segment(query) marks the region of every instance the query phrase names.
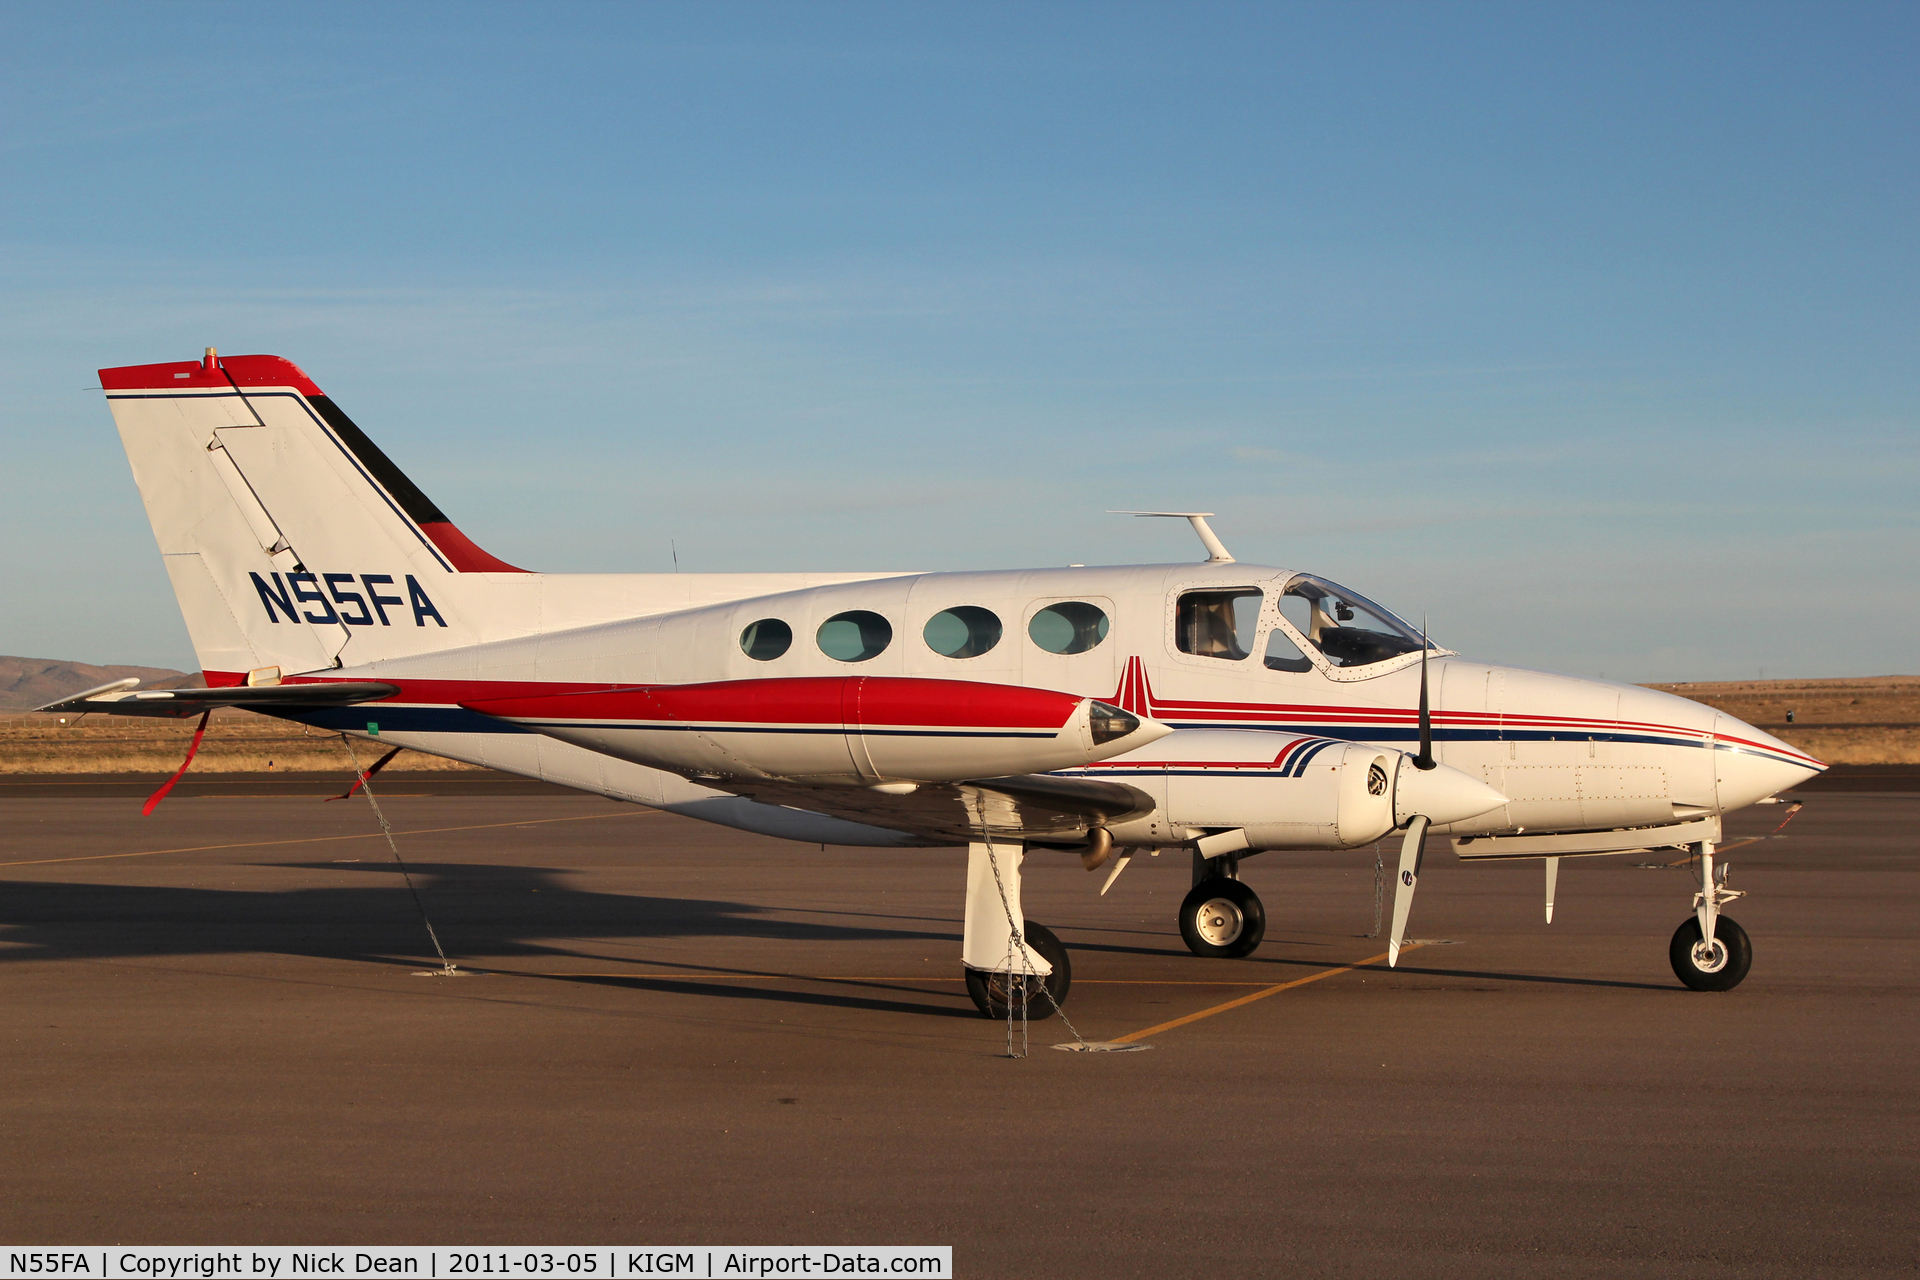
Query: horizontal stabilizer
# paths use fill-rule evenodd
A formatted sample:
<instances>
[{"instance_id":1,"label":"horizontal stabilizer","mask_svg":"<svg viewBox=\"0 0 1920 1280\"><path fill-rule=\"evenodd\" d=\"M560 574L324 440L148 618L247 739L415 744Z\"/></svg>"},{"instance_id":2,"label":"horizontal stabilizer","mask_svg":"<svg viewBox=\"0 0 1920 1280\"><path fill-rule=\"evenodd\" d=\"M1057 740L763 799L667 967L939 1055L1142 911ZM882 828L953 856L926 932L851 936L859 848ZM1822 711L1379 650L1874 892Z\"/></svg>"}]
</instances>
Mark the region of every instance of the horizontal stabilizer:
<instances>
[{"instance_id":1,"label":"horizontal stabilizer","mask_svg":"<svg viewBox=\"0 0 1920 1280\"><path fill-rule=\"evenodd\" d=\"M217 708L230 706L266 711L284 708L349 705L389 698L401 691L397 686L380 682L352 681L136 691L137 678L127 678L35 709L44 712L95 713L168 717L182 717Z\"/></svg>"}]
</instances>

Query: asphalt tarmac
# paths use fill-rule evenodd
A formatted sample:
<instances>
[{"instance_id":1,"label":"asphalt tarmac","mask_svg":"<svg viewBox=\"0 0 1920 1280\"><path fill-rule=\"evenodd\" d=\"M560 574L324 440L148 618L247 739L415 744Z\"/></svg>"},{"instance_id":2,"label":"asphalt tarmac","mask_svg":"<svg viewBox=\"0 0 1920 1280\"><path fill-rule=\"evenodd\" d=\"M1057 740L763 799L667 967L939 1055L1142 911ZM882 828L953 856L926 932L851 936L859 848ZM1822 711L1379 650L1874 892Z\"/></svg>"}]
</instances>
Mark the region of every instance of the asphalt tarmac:
<instances>
[{"instance_id":1,"label":"asphalt tarmac","mask_svg":"<svg viewBox=\"0 0 1920 1280\"><path fill-rule=\"evenodd\" d=\"M365 802L321 803L340 779L196 778L142 820L147 781L0 779L0 1239L7 1243L952 1244L959 1276L1880 1276L1916 1271L1920 792L1817 792L1783 832L1730 852L1756 959L1747 983L1725 995L1686 992L1667 968L1667 940L1690 906L1689 878L1646 857L1565 861L1554 924L1542 923L1540 864L1462 865L1433 840L1410 932L1430 940L1390 972L1375 957L1373 853L1251 858L1244 871L1270 913L1266 945L1243 962L1190 957L1173 924L1190 868L1172 856L1137 860L1105 899L1071 854L1028 858L1026 906L1073 949L1072 1022L1088 1040L1113 1040L1259 993L1261 998L1144 1037L1143 1053L1056 1053L1073 1036L1058 1018L1028 1026L1029 1056L1008 1057L1009 1027L978 1017L957 978L964 853L800 847L536 785L446 773L381 779L380 798L447 952L483 976L432 977L427 933ZM1772 806L1733 817L1728 841L1767 834L1785 814Z\"/></svg>"}]
</instances>

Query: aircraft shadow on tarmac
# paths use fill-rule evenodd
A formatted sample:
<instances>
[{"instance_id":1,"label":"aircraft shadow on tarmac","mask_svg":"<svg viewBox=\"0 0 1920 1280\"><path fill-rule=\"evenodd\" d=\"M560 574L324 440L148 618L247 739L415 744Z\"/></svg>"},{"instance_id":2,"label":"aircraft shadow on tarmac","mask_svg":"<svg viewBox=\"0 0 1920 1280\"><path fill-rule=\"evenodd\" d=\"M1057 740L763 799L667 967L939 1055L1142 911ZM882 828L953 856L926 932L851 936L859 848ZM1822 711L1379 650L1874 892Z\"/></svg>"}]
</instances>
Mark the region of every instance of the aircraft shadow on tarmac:
<instances>
[{"instance_id":1,"label":"aircraft shadow on tarmac","mask_svg":"<svg viewBox=\"0 0 1920 1280\"><path fill-rule=\"evenodd\" d=\"M223 953L273 953L413 965L427 941L413 902L400 884L260 891L168 886L96 885L34 881L0 882L0 940L9 943L0 961ZM771 919L768 907L732 901L601 893L574 888L554 869L489 864L409 863L409 869L444 943L457 954L502 958L582 955L577 951L531 939L582 937L598 939L745 938L809 942L852 942L904 938L958 941L958 932ZM392 863L367 862L351 864L272 864L281 867L398 875Z\"/></svg>"},{"instance_id":2,"label":"aircraft shadow on tarmac","mask_svg":"<svg viewBox=\"0 0 1920 1280\"><path fill-rule=\"evenodd\" d=\"M419 970L427 941L411 899L399 884L269 891L12 881L0 887L0 962L117 959L275 953ZM484 956L480 971L516 960L555 958L590 964L649 963L636 957L599 954L530 939L578 937L604 941L711 937L842 943L911 938L957 946L960 932L818 923L771 918L767 907L731 901L599 893L573 888L553 869L494 864L412 863L408 866L451 956ZM676 977L651 977L640 967L630 974L516 972L519 976L577 984L923 1015L978 1017L962 991L936 992L880 979L836 979L830 992L721 979L763 976L758 970L698 963L677 957L667 962ZM271 864L279 867L398 875L392 863ZM862 990L910 995L914 1001L858 993Z\"/></svg>"},{"instance_id":3,"label":"aircraft shadow on tarmac","mask_svg":"<svg viewBox=\"0 0 1920 1280\"><path fill-rule=\"evenodd\" d=\"M96 885L41 881L0 883L0 963L223 954L284 954L416 969L427 940L410 896L396 883L267 891L172 886ZM609 956L537 939L635 940L704 938L853 943L904 939L957 945L959 930L885 927L884 920L956 923L867 911L851 912L875 924L819 923L772 917L768 907L734 901L591 892L573 887L555 869L495 864L415 863L408 866L452 957L482 956L481 967L537 957L593 963L648 963L635 956ZM692 971L719 978L757 976L757 970L692 962L682 955L669 961L675 977L598 973L522 974L548 980L740 999L934 1015L977 1016L969 1006L953 1008L946 993L868 978L835 978L833 992L686 977ZM1397 971L1370 964L1382 974L1666 991L1663 985L1612 980L1402 965ZM1271 954L1233 962L1241 982L1266 969L1280 982L1297 971L1323 968L1328 960ZM291 869L378 874L398 878L394 863L370 862L270 864ZM1162 956L1182 954L1178 944L1159 947L1087 941L1074 941L1074 951ZM914 996L912 1002L855 993L858 989Z\"/></svg>"}]
</instances>

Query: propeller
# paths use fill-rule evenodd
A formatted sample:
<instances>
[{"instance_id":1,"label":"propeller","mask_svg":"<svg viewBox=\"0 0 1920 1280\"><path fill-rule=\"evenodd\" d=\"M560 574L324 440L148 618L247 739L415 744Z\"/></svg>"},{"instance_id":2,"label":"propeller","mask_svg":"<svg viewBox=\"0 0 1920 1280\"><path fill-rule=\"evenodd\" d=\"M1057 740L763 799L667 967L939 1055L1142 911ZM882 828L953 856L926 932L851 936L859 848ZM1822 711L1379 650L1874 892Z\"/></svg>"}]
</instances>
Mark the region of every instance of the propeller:
<instances>
[{"instance_id":1,"label":"propeller","mask_svg":"<svg viewBox=\"0 0 1920 1280\"><path fill-rule=\"evenodd\" d=\"M1424 840L1430 821L1426 815L1416 815L1409 821L1401 852L1395 890L1392 927L1389 939L1389 967L1395 967L1401 950L1407 921L1422 862Z\"/></svg>"},{"instance_id":2,"label":"propeller","mask_svg":"<svg viewBox=\"0 0 1920 1280\"><path fill-rule=\"evenodd\" d=\"M1389 937L1389 967L1396 967L1423 858L1424 839L1431 821L1426 815L1415 815L1409 819L1402 848L1396 880L1392 927ZM1428 678L1428 644L1425 619L1423 618L1418 714L1419 751L1409 762L1422 772L1434 770L1437 763L1433 757Z\"/></svg>"},{"instance_id":3,"label":"propeller","mask_svg":"<svg viewBox=\"0 0 1920 1280\"><path fill-rule=\"evenodd\" d=\"M1423 771L1429 771L1437 766L1432 754L1432 740L1429 701L1428 676L1428 642L1425 619L1423 617L1421 662L1418 707L1419 753L1411 759L1415 767Z\"/></svg>"}]
</instances>

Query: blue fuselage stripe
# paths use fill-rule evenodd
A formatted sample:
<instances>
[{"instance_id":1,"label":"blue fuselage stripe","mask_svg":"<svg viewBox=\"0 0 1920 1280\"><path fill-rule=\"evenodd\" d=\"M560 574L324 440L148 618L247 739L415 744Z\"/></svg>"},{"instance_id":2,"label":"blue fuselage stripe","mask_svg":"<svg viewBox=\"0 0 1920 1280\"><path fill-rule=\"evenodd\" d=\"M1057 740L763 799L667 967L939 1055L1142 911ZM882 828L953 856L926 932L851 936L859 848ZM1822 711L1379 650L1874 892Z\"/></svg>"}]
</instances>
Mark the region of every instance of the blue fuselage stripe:
<instances>
[{"instance_id":1,"label":"blue fuselage stripe","mask_svg":"<svg viewBox=\"0 0 1920 1280\"><path fill-rule=\"evenodd\" d=\"M1695 747L1702 745L1700 739L1613 731L1545 730L1523 730L1492 728L1433 728L1432 735L1436 742L1508 742L1519 741L1618 742ZM1167 721L1179 729L1242 729L1290 733L1357 742L1418 742L1418 726L1333 724L1262 721L1240 723Z\"/></svg>"},{"instance_id":2,"label":"blue fuselage stripe","mask_svg":"<svg viewBox=\"0 0 1920 1280\"><path fill-rule=\"evenodd\" d=\"M351 707L272 711L268 713L304 724L335 731L364 732L370 724L378 724L381 733L450 733L529 734L537 731L459 707L435 706L396 706L381 704L365 704Z\"/></svg>"},{"instance_id":3,"label":"blue fuselage stripe","mask_svg":"<svg viewBox=\"0 0 1920 1280\"><path fill-rule=\"evenodd\" d=\"M1059 731L930 730L670 724L600 724L559 721L518 723L459 707L364 704L340 708L289 709L276 713L289 720L337 731L364 731L369 723L378 724L382 733L539 733L548 728L600 728L687 732L841 736L852 732L872 737L912 737L978 739L1054 739Z\"/></svg>"}]
</instances>

